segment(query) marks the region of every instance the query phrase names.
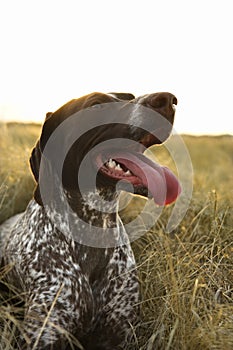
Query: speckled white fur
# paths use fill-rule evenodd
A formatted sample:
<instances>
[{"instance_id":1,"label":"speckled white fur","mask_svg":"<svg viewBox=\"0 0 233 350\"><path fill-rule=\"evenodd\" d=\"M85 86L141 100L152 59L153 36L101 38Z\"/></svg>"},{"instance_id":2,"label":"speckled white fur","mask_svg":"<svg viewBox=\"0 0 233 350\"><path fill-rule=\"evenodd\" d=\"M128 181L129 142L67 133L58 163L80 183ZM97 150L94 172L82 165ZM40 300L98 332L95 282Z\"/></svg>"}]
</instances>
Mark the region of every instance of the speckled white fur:
<instances>
[{"instance_id":1,"label":"speckled white fur","mask_svg":"<svg viewBox=\"0 0 233 350\"><path fill-rule=\"evenodd\" d=\"M36 349L43 349L47 346L54 344L62 338L61 329L74 334L80 340L85 339L85 334L90 334L98 329L103 333L99 338L105 349L112 349L111 340L107 338L107 334L119 333L119 337L124 340L130 329L130 324L135 321L137 313L136 306L139 296L134 257L130 245L125 245L112 248L101 249L84 246L77 243L64 222L62 227L67 229L65 234L58 230L53 220L61 220L60 215L55 215L53 210L49 212L32 200L29 204L27 210L19 218L11 230L5 230L5 240L4 257L5 263L12 264L14 267L8 277L10 283L14 284L18 289L26 293L26 311L24 323L24 333L30 340L29 349L36 343ZM126 233L120 220L117 215L117 222L118 231L125 235ZM41 335L41 326L49 312L49 318L44 330ZM112 225L106 214L103 220L106 227ZM100 261L105 267L104 271L98 269ZM100 277L93 280L93 273ZM85 349L92 349L89 344ZM6 226L9 228L9 221ZM96 254L94 259L93 252Z\"/></svg>"}]
</instances>

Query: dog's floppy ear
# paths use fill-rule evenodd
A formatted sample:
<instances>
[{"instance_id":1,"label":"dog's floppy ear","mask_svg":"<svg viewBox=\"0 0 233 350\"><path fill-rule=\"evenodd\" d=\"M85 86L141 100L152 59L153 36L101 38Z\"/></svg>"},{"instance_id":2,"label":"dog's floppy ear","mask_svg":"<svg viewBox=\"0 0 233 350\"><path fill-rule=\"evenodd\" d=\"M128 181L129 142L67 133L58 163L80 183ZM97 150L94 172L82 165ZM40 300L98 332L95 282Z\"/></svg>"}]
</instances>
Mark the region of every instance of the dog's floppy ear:
<instances>
[{"instance_id":1,"label":"dog's floppy ear","mask_svg":"<svg viewBox=\"0 0 233 350\"><path fill-rule=\"evenodd\" d=\"M38 141L32 151L30 159L30 165L34 178L37 183L36 188L34 192L34 198L38 204L42 205L38 182L39 180L39 173L41 158L41 154L40 145L39 141Z\"/></svg>"},{"instance_id":2,"label":"dog's floppy ear","mask_svg":"<svg viewBox=\"0 0 233 350\"><path fill-rule=\"evenodd\" d=\"M34 198L38 204L43 205L40 192L39 183L39 178L41 163L41 157L47 142L50 137L56 128L60 125L63 120L73 112L72 107L75 100L72 100L55 112L47 112L43 125L40 137L32 151L30 159L30 165L34 178L37 183L34 193ZM75 113L76 110L73 108Z\"/></svg>"},{"instance_id":3,"label":"dog's floppy ear","mask_svg":"<svg viewBox=\"0 0 233 350\"><path fill-rule=\"evenodd\" d=\"M32 151L30 158L30 166L33 174L36 181L37 182L38 182L39 176L39 170L41 158L41 153L40 148L39 141L38 141Z\"/></svg>"},{"instance_id":4,"label":"dog's floppy ear","mask_svg":"<svg viewBox=\"0 0 233 350\"><path fill-rule=\"evenodd\" d=\"M32 151L30 159L30 164L32 172L37 183L37 185L34 193L34 197L38 204L42 205L42 203L39 186L39 178L41 163L42 154L43 154L47 143L49 139L56 129L60 125L68 118L81 110L92 106L96 104L111 102L115 102L115 98L111 97L108 95L100 93L92 93L78 99L74 99L68 102L64 105L54 112L48 112L44 122L39 140ZM55 151L59 158L64 147L64 143L67 138L69 143L69 135L64 134L62 139L57 140L57 147ZM56 159L45 159L51 168L56 169ZM42 171L46 180L47 176L44 172L52 170L43 167ZM70 164L73 166L73 163Z\"/></svg>"},{"instance_id":5,"label":"dog's floppy ear","mask_svg":"<svg viewBox=\"0 0 233 350\"><path fill-rule=\"evenodd\" d=\"M30 166L33 174L36 181L37 182L38 182L39 176L39 170L41 159L41 154L40 139L36 144L32 151L30 159ZM47 112L46 115L45 121L46 121L50 118L53 113L51 112Z\"/></svg>"},{"instance_id":6,"label":"dog's floppy ear","mask_svg":"<svg viewBox=\"0 0 233 350\"><path fill-rule=\"evenodd\" d=\"M40 194L38 182L39 180L39 175L41 159L41 152L40 139L36 144L31 153L30 159L29 159L31 170L34 176L34 178L37 183L36 188L34 192L34 198L38 204L42 205L42 202ZM46 121L51 117L53 113L52 112L48 112L46 115L45 121Z\"/></svg>"},{"instance_id":7,"label":"dog's floppy ear","mask_svg":"<svg viewBox=\"0 0 233 350\"><path fill-rule=\"evenodd\" d=\"M109 93L109 94L121 100L125 100L129 101L135 99L135 96L133 94L129 93L122 93L113 92Z\"/></svg>"}]
</instances>

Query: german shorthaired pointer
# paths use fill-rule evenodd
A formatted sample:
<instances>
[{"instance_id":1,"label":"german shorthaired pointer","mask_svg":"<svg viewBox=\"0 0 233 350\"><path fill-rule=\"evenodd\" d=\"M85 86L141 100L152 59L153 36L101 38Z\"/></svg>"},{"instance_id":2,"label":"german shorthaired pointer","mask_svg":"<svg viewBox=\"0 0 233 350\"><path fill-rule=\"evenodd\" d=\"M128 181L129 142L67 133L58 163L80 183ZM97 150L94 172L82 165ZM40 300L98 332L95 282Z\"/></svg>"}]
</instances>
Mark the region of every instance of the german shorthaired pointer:
<instances>
[{"instance_id":1,"label":"german shorthaired pointer","mask_svg":"<svg viewBox=\"0 0 233 350\"><path fill-rule=\"evenodd\" d=\"M155 203L162 205L174 202L180 191L179 183L169 169L160 166L143 155L143 151L152 145L164 142L170 134L174 118L174 106L177 102L176 97L169 93L155 93L136 98L132 94L116 93L107 94L93 93L86 96L70 101L55 112L47 114L40 138L31 154L30 163L36 183L34 195L25 212L1 227L5 243L2 255L3 264L13 264L7 280L25 294L25 315L23 323L20 349L84 349L101 350L123 349L130 334L132 327L138 319L139 288L134 257L126 231L117 213L117 200L119 193L116 186L120 182L126 190L141 195L154 198ZM109 122L98 123L101 112L109 111L109 107L113 114L117 111L119 120L109 114ZM153 113L153 124L146 125L147 117L140 112L140 105ZM86 156L87 158L83 184L81 189L78 174ZM96 174L94 187L88 180L91 172ZM158 115L170 123L162 125L157 119ZM80 135L73 139L74 131L80 131ZM75 346L71 345L73 339L78 339ZM59 174L60 163L63 158L62 170ZM104 233L109 231L106 241ZM121 141L114 144L115 139ZM62 179L59 184L59 175Z\"/></svg>"}]
</instances>

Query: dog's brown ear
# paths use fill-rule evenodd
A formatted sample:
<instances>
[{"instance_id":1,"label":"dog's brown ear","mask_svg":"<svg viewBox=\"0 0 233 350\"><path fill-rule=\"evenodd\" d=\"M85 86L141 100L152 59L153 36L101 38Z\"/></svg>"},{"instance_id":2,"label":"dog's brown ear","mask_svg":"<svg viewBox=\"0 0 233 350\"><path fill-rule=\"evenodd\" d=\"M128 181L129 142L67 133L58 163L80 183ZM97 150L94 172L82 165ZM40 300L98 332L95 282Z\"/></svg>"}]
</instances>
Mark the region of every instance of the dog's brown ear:
<instances>
[{"instance_id":1,"label":"dog's brown ear","mask_svg":"<svg viewBox=\"0 0 233 350\"><path fill-rule=\"evenodd\" d=\"M64 114L66 118L66 113L62 112L64 107L61 107L58 111L54 112L55 113L51 112L46 113L45 121L44 121L40 137L32 151L30 159L30 164L31 170L34 176L35 181L37 182L36 187L34 193L34 198L38 204L43 205L40 192L39 179L41 163L42 154L48 140L54 131L63 120L64 118ZM66 104L69 108L70 102ZM59 155L59 150L58 153ZM43 171L44 173L44 168Z\"/></svg>"},{"instance_id":2,"label":"dog's brown ear","mask_svg":"<svg viewBox=\"0 0 233 350\"><path fill-rule=\"evenodd\" d=\"M39 141L38 141L32 151L30 159L30 166L36 182L37 183L36 186L34 193L34 198L38 204L42 205L42 202L40 194L38 182L39 182L39 173L41 158L41 153Z\"/></svg>"},{"instance_id":3,"label":"dog's brown ear","mask_svg":"<svg viewBox=\"0 0 233 350\"><path fill-rule=\"evenodd\" d=\"M30 166L33 174L36 181L37 183L39 179L39 170L41 158L41 153L40 148L39 141L38 141L32 151L30 159Z\"/></svg>"},{"instance_id":4,"label":"dog's brown ear","mask_svg":"<svg viewBox=\"0 0 233 350\"><path fill-rule=\"evenodd\" d=\"M36 144L31 153L30 159L29 159L31 170L33 174L34 178L37 183L34 193L34 198L38 204L42 205L42 202L39 187L39 183L38 185L39 179L39 175L41 159L41 149L40 140L38 140ZM47 112L46 115L45 122L51 117L53 113L51 112Z\"/></svg>"},{"instance_id":5,"label":"dog's brown ear","mask_svg":"<svg viewBox=\"0 0 233 350\"><path fill-rule=\"evenodd\" d=\"M46 177L45 172L49 170L46 167L40 170L41 164L42 154L45 154L45 148L47 143L51 136L60 125L68 118L81 110L92 106L96 104L111 102L113 102L116 100L108 95L100 93L93 93L88 95L87 95L80 98L71 100L54 112L47 112L45 120L42 129L41 133L40 138L36 145L32 151L30 159L30 164L32 172L37 183L37 186L34 195L35 200L42 206L42 202L40 193L39 182L39 175ZM64 148L64 142L69 142L69 135L65 134L63 135L56 133L53 140L55 142L55 138L59 138L56 144L56 149L51 148L52 152L56 157L47 159L48 154L44 158L54 171L56 170L57 162L59 163L59 160Z\"/></svg>"},{"instance_id":6,"label":"dog's brown ear","mask_svg":"<svg viewBox=\"0 0 233 350\"><path fill-rule=\"evenodd\" d=\"M40 139L36 144L32 151L30 159L30 166L36 182L38 182L39 178L39 171L41 159L41 150ZM52 112L48 112L46 113L45 122L51 117L53 113ZM44 127L43 125L42 132L43 132Z\"/></svg>"}]
</instances>

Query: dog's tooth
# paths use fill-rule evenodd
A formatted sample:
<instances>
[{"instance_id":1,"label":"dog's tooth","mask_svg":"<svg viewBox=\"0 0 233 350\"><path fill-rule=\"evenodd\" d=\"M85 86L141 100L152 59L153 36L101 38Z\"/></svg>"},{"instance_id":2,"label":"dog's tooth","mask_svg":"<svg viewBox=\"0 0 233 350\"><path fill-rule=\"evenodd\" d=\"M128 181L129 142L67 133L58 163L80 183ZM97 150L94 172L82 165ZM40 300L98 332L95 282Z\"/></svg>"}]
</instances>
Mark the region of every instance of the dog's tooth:
<instances>
[{"instance_id":1,"label":"dog's tooth","mask_svg":"<svg viewBox=\"0 0 233 350\"><path fill-rule=\"evenodd\" d=\"M117 170L121 170L122 171L123 170L120 165L121 164L117 164L115 168Z\"/></svg>"},{"instance_id":2,"label":"dog's tooth","mask_svg":"<svg viewBox=\"0 0 233 350\"><path fill-rule=\"evenodd\" d=\"M116 166L116 162L114 160L110 159L109 159L108 163L108 167L111 168L115 168Z\"/></svg>"},{"instance_id":3,"label":"dog's tooth","mask_svg":"<svg viewBox=\"0 0 233 350\"><path fill-rule=\"evenodd\" d=\"M132 174L128 169L125 173L125 175L132 175Z\"/></svg>"}]
</instances>

